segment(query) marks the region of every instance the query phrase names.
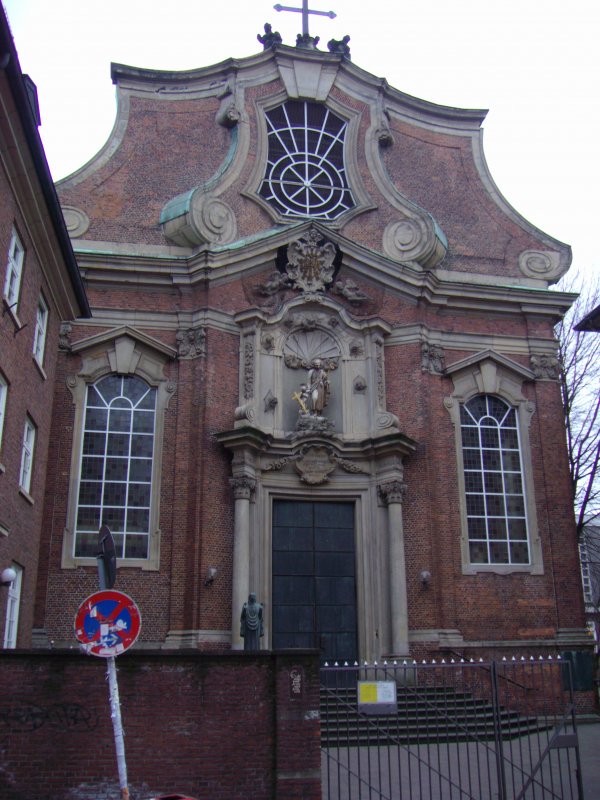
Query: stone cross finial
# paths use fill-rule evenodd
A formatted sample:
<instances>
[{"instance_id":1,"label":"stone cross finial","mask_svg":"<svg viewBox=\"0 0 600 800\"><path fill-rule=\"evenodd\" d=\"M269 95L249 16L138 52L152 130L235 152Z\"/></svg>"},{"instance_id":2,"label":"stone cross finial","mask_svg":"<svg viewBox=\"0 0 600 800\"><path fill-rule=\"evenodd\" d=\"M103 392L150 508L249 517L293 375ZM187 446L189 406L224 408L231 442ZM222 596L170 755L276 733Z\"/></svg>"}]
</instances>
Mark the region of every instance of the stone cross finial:
<instances>
[{"instance_id":1,"label":"stone cross finial","mask_svg":"<svg viewBox=\"0 0 600 800\"><path fill-rule=\"evenodd\" d=\"M302 8L283 6L280 4L275 4L274 9L279 12L282 11L298 12L302 14L302 38L309 38L309 14L324 16L334 19L336 16L335 12L331 11L326 12L310 9L308 7L308 0L302 0Z\"/></svg>"}]
</instances>

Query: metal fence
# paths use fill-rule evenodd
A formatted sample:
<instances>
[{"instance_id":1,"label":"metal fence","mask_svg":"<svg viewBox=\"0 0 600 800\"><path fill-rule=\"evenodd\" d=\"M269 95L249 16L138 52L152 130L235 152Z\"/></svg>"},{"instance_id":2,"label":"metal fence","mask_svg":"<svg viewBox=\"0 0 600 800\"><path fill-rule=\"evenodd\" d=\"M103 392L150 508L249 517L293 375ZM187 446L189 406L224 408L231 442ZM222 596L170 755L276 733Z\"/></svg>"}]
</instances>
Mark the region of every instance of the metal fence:
<instances>
[{"instance_id":1,"label":"metal fence","mask_svg":"<svg viewBox=\"0 0 600 800\"><path fill-rule=\"evenodd\" d=\"M570 663L550 658L476 662L459 659L434 663L400 662L355 666L325 666L322 671L321 708L322 778L324 800L493 800L583 800L583 796Z\"/></svg>"}]
</instances>

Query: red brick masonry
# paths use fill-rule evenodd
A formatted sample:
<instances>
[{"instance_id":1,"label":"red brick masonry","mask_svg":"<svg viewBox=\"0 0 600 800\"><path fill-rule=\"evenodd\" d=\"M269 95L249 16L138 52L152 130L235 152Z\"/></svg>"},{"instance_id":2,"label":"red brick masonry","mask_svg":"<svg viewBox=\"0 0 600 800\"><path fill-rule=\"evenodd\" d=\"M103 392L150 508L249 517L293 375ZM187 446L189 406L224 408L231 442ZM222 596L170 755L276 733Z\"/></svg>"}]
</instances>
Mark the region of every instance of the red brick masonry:
<instances>
[{"instance_id":1,"label":"red brick masonry","mask_svg":"<svg viewBox=\"0 0 600 800\"><path fill-rule=\"evenodd\" d=\"M155 795L174 792L188 793L200 800L272 800L321 800L320 768L319 675L318 657L311 652L245 654L236 651L217 655L179 651L175 653L135 652L119 656L117 664L131 800L146 800ZM71 652L13 651L0 656L0 797L6 800L112 800L120 796L104 660Z\"/></svg>"}]
</instances>

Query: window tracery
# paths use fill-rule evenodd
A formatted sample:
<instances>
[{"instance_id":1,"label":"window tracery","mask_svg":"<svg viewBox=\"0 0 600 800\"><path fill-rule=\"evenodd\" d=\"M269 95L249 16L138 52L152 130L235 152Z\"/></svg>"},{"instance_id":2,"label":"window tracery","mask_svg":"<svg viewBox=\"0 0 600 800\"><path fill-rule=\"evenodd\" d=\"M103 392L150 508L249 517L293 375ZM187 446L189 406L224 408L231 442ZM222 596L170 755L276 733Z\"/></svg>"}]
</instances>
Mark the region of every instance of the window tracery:
<instances>
[{"instance_id":1,"label":"window tracery","mask_svg":"<svg viewBox=\"0 0 600 800\"><path fill-rule=\"evenodd\" d=\"M527 522L518 426L515 409L499 398L487 395L477 395L460 407L460 411L469 553L471 564L528 564L530 560Z\"/></svg>"},{"instance_id":2,"label":"window tracery","mask_svg":"<svg viewBox=\"0 0 600 800\"><path fill-rule=\"evenodd\" d=\"M137 377L111 374L88 387L83 437L75 537L75 557L94 557L97 550L97 534L101 525L108 525L113 535L118 558L147 558L149 549L151 497L156 399L156 390Z\"/></svg>"},{"instance_id":3,"label":"window tracery","mask_svg":"<svg viewBox=\"0 0 600 800\"><path fill-rule=\"evenodd\" d=\"M322 104L296 100L290 100L265 113L267 127L268 149L266 172L258 193L282 216L295 216L334 220L356 205L348 184L344 150L347 122Z\"/></svg>"}]
</instances>

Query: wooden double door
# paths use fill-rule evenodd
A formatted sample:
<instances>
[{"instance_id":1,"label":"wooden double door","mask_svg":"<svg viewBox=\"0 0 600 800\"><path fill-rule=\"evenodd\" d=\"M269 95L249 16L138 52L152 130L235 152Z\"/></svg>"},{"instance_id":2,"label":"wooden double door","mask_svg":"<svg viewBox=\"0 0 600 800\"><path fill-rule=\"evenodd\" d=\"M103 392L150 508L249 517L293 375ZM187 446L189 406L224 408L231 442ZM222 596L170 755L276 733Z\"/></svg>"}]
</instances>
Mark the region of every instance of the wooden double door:
<instances>
[{"instance_id":1,"label":"wooden double door","mask_svg":"<svg viewBox=\"0 0 600 800\"><path fill-rule=\"evenodd\" d=\"M274 649L303 648L317 648L321 650L323 660L352 663L357 657L357 629L354 504L346 502L318 502L275 500L273 507L272 553L272 645Z\"/></svg>"}]
</instances>

